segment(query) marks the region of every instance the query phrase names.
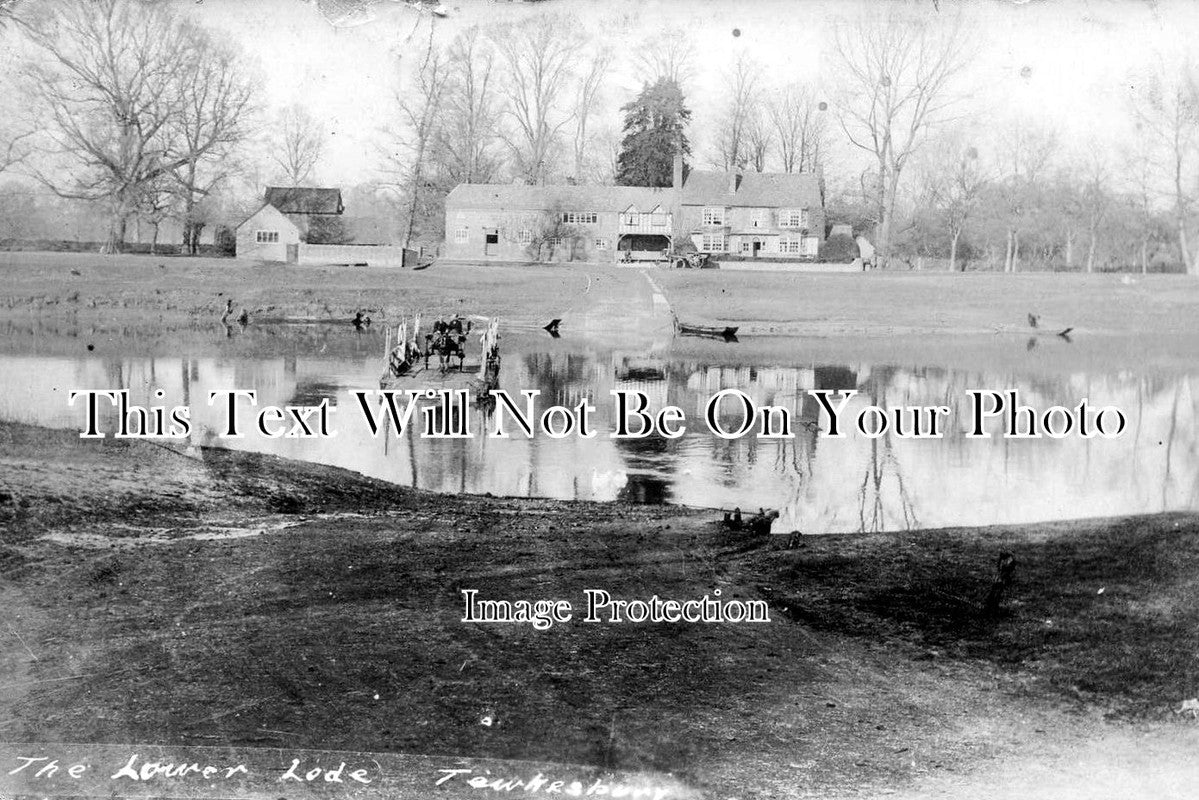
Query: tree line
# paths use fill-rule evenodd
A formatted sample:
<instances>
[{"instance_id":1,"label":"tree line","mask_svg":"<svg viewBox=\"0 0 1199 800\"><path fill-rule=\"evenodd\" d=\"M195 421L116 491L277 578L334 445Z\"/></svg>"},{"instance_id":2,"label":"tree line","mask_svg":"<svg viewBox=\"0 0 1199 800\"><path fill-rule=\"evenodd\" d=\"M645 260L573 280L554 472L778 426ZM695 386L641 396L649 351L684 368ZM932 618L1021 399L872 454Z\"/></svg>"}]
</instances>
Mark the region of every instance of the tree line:
<instances>
[{"instance_id":1,"label":"tree line","mask_svg":"<svg viewBox=\"0 0 1199 800\"><path fill-rule=\"evenodd\" d=\"M821 79L808 83L765 68L743 49L718 75L720 89L701 136L702 152L692 153L692 114L688 100L701 62L692 39L682 30L654 31L629 53L639 90L623 98L616 86L629 67L604 40L564 16L544 13L517 23L468 28L444 43L432 31L400 60L407 78L378 134L376 205L398 221L397 234L406 243L443 238L445 195L458 183L565 182L666 186L672 179L673 156L716 169L816 173L821 179L830 223L843 223L874 242L878 266L904 267L937 261L953 269L1181 269L1197 272L1195 207L1199 194L1199 81L1191 64L1158 66L1136 80L1125 107L1112 111L1134 121L1126 145L1095 144L1076 152L1043 122L1031 117L988 118L971 97L969 67L977 39L969 27L947 14L932 19L899 9L836 26ZM25 98L24 114L0 122L0 172L20 170L61 198L102 206L108 218L107 250L120 249L131 222L157 229L167 219L179 222L185 252L197 253L202 230L260 195L264 179L297 186L315 180L328 138L322 123L300 104L268 114L257 75L242 53L163 4L115 0L50 0L0 6L0 27L22 41L30 57L6 78L5 95Z\"/></svg>"}]
</instances>

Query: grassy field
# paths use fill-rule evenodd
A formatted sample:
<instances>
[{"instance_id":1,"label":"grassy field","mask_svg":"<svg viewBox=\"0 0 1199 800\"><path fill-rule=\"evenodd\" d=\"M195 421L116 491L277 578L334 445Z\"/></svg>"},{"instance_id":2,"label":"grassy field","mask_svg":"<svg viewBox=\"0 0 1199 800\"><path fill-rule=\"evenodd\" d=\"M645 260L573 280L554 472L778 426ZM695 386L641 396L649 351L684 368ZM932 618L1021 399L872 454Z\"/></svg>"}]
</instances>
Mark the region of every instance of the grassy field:
<instances>
[{"instance_id":1,"label":"grassy field","mask_svg":"<svg viewBox=\"0 0 1199 800\"><path fill-rule=\"evenodd\" d=\"M1199 647L1199 518L1194 515L913 534L806 538L787 550L785 537L756 538L725 532L711 516L677 509L440 496L408 491L343 472L261 456L204 450L194 457L146 443L83 442L71 435L8 424L0 427L0 566L5 572L4 617L11 639L0 666L0 736L9 741L145 742L334 748L536 759L671 772L713 797L854 796L940 787L949 796L978 795L995 770L1015 781L1033 765L1064 764L1054 780L1085 777L1115 755L1161 765L1123 796L1147 796L1186 767L1199 736L1173 708L1198 690L1195 653ZM463 624L460 588L497 598L565 597L577 603L583 587L605 588L617 597L699 597L719 587L727 597L768 599L774 621L763 625L561 625L542 633L525 626ZM999 550L1013 551L1018 561L1015 585L998 619L978 612Z\"/></svg>"},{"instance_id":2,"label":"grassy field","mask_svg":"<svg viewBox=\"0 0 1199 800\"><path fill-rule=\"evenodd\" d=\"M1121 276L1108 274L1040 273L1035 274L878 272L858 274L826 274L675 270L654 274L680 316L740 325L746 333L880 334L932 333L957 335L1008 330L1028 331L1027 314L1041 315L1041 327L1056 331L1070 326L1080 333L1145 334L1196 334L1195 309L1199 307L1199 279L1180 275Z\"/></svg>"},{"instance_id":3,"label":"grassy field","mask_svg":"<svg viewBox=\"0 0 1199 800\"><path fill-rule=\"evenodd\" d=\"M549 300L583 293L587 283L587 275L569 268L491 266L484 268L445 267L421 271L343 267L321 267L251 264L228 259L28 253L0 253L0 269L5 285L0 290L0 313L11 317L29 313L148 326L159 324L181 325L219 317L228 299L253 315L334 317L349 320L359 308L376 315L395 315L420 310L429 313L466 313L540 319Z\"/></svg>"},{"instance_id":4,"label":"grassy field","mask_svg":"<svg viewBox=\"0 0 1199 800\"><path fill-rule=\"evenodd\" d=\"M386 315L419 309L435 313L468 312L531 322L560 314L586 298L599 278L625 296L624 318L642 312L634 300L648 299L649 289L639 270L584 264L533 266L441 265L422 271L341 267L305 267L249 264L225 259L0 252L0 314L13 318L31 314L104 320L146 325L219 317L227 299L255 314L350 318L358 308ZM1062 274L918 273L811 274L698 270L650 270L681 320L739 325L743 334L863 335L992 334L998 331L1029 332L1028 313L1041 315L1041 328L1054 331L1070 327L1080 334L1197 335L1193 312L1199 305L1199 279L1165 275L1138 276ZM621 303L612 304L613 326L623 324Z\"/></svg>"}]
</instances>

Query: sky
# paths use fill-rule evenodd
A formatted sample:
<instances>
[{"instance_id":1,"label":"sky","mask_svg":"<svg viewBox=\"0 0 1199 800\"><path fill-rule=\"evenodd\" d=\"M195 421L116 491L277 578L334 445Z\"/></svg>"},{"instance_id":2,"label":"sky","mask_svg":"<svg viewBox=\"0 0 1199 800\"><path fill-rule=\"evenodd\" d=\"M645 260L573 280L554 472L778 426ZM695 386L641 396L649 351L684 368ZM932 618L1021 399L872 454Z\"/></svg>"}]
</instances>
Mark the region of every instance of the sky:
<instances>
[{"instance_id":1,"label":"sky","mask_svg":"<svg viewBox=\"0 0 1199 800\"><path fill-rule=\"evenodd\" d=\"M614 48L619 66L604 97L600 125L619 130L619 109L641 86L633 58L646 37L664 28L684 28L696 42L697 73L687 93L694 115L690 139L701 166L712 152L711 134L722 95L722 75L740 52L749 52L764 68L768 83L807 81L823 92L833 60L834 28L898 2L935 21L960 14L970 35L975 56L962 84L985 137L1019 113L1056 130L1064 143L1075 149L1113 146L1131 133L1127 98L1138 77L1155 59L1176 60L1186 43L1199 40L1199 4L1183 0L939 0L883 0L879 2L804 0L550 0L538 3L448 0L448 16L440 19L393 0L379 0L372 6L375 20L355 27L333 28L313 3L302 0L173 0L182 10L240 44L263 78L265 103L273 108L301 102L324 122L329 139L320 176L327 182L345 185L378 179L380 130L393 121L397 93L405 90L428 36L445 44L464 28L557 13ZM849 167L860 157L842 142L833 157Z\"/></svg>"}]
</instances>

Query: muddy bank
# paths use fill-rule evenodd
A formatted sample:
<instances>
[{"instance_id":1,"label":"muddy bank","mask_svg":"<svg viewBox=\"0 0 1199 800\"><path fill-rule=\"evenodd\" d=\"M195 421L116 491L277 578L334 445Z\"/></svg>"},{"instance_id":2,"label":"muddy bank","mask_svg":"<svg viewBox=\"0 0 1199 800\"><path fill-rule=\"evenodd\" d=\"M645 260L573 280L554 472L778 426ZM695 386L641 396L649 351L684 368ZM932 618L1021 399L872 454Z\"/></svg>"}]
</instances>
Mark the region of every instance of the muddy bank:
<instances>
[{"instance_id":1,"label":"muddy bank","mask_svg":"<svg viewBox=\"0 0 1199 800\"><path fill-rule=\"evenodd\" d=\"M503 509L504 513L559 514L575 513L587 518L614 517L690 516L690 512L642 507L437 494L401 487L342 469L255 453L110 438L85 441L73 430L57 430L0 421L0 470L3 474L0 517L5 543L19 543L51 532L91 528L105 536L128 526L133 536L141 529L176 529L181 533L207 525L232 525L239 520L292 521L314 515L382 515L421 512L425 514L472 514Z\"/></svg>"},{"instance_id":2,"label":"muddy bank","mask_svg":"<svg viewBox=\"0 0 1199 800\"><path fill-rule=\"evenodd\" d=\"M1158 754L1186 754L1194 732L1172 706L1194 694L1199 518L1189 515L876 536L769 538L726 532L710 515L672 508L433 495L395 487L340 470L243 453L80 441L73 433L0 425L0 568L5 572L9 651L23 656L0 661L0 735L9 741L145 742L308 747L527 758L669 772L719 797L838 796L935 785L972 787L972 777L1045 760L1085 743L1102 759L1106 743L1152 730ZM462 589L493 598L565 598L580 606L587 587L628 598L721 596L770 602L772 622L758 625L560 624L548 629L463 622ZM1016 580L998 618L977 613L1000 549L1017 554Z\"/></svg>"}]
</instances>

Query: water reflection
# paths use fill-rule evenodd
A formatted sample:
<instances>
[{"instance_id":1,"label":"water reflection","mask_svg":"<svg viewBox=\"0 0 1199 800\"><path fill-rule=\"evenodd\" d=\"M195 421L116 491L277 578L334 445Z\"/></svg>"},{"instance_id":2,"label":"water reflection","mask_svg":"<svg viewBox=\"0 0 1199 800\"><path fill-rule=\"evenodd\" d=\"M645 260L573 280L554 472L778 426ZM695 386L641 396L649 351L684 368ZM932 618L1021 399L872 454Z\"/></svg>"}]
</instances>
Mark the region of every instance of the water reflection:
<instances>
[{"instance_id":1,"label":"water reflection","mask_svg":"<svg viewBox=\"0 0 1199 800\"><path fill-rule=\"evenodd\" d=\"M541 389L541 401L572 406L589 397L595 405L596 437L433 440L371 436L347 390L377 386L378 359L366 355L297 354L273 358L228 357L64 358L2 356L0 366L11 379L0 388L0 417L62 428L80 428L83 412L66 404L70 389L126 388L136 404L191 405L194 444L247 448L344 467L400 484L438 491L745 508L779 508L778 531L878 531L1114 515L1199 508L1199 463L1195 399L1190 375L1116 373L1043 376L866 364L732 367L634 353L557 350L509 354L500 383L506 390ZM1129 427L1119 439L967 439L967 389L1019 389L1025 404L1074 406L1081 399L1124 409ZM328 439L218 439L221 411L206 404L210 391L255 388L261 405L311 404L333 397L335 437ZM851 416L867 406L947 405L950 423L943 440L913 440L896 437L827 439L819 434L826 424L810 389L857 390L847 407ZM741 389L759 405L785 406L792 414L794 437L786 440L721 439L703 429L703 408L712 395L725 388ZM611 440L606 434L615 427L609 391L641 390L654 408L676 404L688 414L689 432L680 439Z\"/></svg>"}]
</instances>

